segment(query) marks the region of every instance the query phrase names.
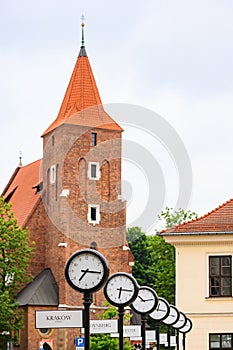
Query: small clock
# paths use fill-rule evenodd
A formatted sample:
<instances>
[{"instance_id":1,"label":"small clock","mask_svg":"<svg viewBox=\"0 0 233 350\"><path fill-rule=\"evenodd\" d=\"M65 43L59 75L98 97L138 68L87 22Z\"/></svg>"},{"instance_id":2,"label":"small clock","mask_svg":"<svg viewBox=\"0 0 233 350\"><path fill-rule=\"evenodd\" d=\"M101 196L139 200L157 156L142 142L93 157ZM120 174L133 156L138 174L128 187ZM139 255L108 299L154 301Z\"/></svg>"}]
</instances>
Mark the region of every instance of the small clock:
<instances>
[{"instance_id":1,"label":"small clock","mask_svg":"<svg viewBox=\"0 0 233 350\"><path fill-rule=\"evenodd\" d=\"M182 328L186 323L187 319L187 318L183 312L179 312L179 317L178 321L174 324L172 326L173 328L178 329Z\"/></svg>"},{"instance_id":2,"label":"small clock","mask_svg":"<svg viewBox=\"0 0 233 350\"><path fill-rule=\"evenodd\" d=\"M171 305L170 304L170 308L168 316L163 320L163 323L167 325L172 325L176 323L178 321L179 317L179 312L177 308L175 306Z\"/></svg>"},{"instance_id":3,"label":"small clock","mask_svg":"<svg viewBox=\"0 0 233 350\"><path fill-rule=\"evenodd\" d=\"M138 294L139 287L135 278L131 275L123 272L119 272L114 274L110 276L104 288L104 294L106 298L109 303L115 306L121 306L123 307L128 305L132 303L136 298Z\"/></svg>"},{"instance_id":4,"label":"small clock","mask_svg":"<svg viewBox=\"0 0 233 350\"><path fill-rule=\"evenodd\" d=\"M153 312L149 314L150 317L156 321L161 321L167 317L169 313L170 309L169 303L168 303L166 299L162 298L158 298L158 304L156 308Z\"/></svg>"},{"instance_id":5,"label":"small clock","mask_svg":"<svg viewBox=\"0 0 233 350\"><path fill-rule=\"evenodd\" d=\"M142 314L146 314L152 312L156 307L158 303L158 298L156 293L152 288L145 286L141 286L139 289L138 295L136 299L131 305L132 309L136 312Z\"/></svg>"},{"instance_id":6,"label":"small clock","mask_svg":"<svg viewBox=\"0 0 233 350\"><path fill-rule=\"evenodd\" d=\"M192 323L190 319L188 318L187 317L185 325L181 328L180 327L179 332L184 333L185 333L189 332L192 328Z\"/></svg>"},{"instance_id":7,"label":"small clock","mask_svg":"<svg viewBox=\"0 0 233 350\"><path fill-rule=\"evenodd\" d=\"M109 270L107 261L104 256L97 251L92 249L84 249L74 253L68 260L65 267L65 276L68 283L72 288L82 293L87 292L94 292L99 290L105 283L109 275Z\"/></svg>"}]
</instances>

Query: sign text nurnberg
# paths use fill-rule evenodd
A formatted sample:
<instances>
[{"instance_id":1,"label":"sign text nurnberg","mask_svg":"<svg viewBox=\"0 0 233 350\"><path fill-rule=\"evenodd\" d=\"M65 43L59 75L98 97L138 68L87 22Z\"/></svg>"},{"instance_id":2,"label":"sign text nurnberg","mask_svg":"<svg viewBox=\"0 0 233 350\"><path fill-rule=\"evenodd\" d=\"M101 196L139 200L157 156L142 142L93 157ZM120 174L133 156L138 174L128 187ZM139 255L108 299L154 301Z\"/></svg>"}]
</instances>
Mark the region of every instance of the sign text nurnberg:
<instances>
[{"instance_id":1,"label":"sign text nurnberg","mask_svg":"<svg viewBox=\"0 0 233 350\"><path fill-rule=\"evenodd\" d=\"M98 333L113 333L118 331L118 324L116 319L112 320L90 320L90 332L91 334ZM84 329L82 329L81 332L84 333Z\"/></svg>"},{"instance_id":2,"label":"sign text nurnberg","mask_svg":"<svg viewBox=\"0 0 233 350\"><path fill-rule=\"evenodd\" d=\"M36 328L65 328L82 327L82 311L80 310L59 310L57 311L36 311Z\"/></svg>"}]
</instances>

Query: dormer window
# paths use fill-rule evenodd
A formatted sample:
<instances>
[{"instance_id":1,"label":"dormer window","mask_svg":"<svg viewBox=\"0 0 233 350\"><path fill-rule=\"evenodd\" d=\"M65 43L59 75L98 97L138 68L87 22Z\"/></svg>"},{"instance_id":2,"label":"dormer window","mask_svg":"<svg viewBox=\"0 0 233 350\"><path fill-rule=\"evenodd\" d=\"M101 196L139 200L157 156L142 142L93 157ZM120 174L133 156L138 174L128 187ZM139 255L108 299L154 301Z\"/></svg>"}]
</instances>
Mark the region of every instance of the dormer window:
<instances>
[{"instance_id":1,"label":"dormer window","mask_svg":"<svg viewBox=\"0 0 233 350\"><path fill-rule=\"evenodd\" d=\"M89 179L94 180L98 180L100 177L100 167L98 162L89 162L88 165L88 175Z\"/></svg>"},{"instance_id":2,"label":"dormer window","mask_svg":"<svg viewBox=\"0 0 233 350\"><path fill-rule=\"evenodd\" d=\"M96 146L97 144L97 133L94 133L94 132L90 135L92 136L92 140L91 144L92 146Z\"/></svg>"},{"instance_id":3,"label":"dormer window","mask_svg":"<svg viewBox=\"0 0 233 350\"><path fill-rule=\"evenodd\" d=\"M50 171L50 183L52 184L56 182L56 165L52 165L54 166L51 166Z\"/></svg>"}]
</instances>

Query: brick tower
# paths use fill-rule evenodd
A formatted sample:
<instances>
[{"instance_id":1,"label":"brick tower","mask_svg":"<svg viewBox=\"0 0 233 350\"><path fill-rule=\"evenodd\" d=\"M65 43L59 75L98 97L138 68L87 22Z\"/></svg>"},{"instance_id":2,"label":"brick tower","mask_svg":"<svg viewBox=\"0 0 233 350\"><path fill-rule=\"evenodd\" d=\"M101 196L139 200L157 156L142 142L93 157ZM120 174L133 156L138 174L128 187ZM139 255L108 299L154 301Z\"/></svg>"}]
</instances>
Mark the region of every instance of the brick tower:
<instances>
[{"instance_id":1,"label":"brick tower","mask_svg":"<svg viewBox=\"0 0 233 350\"><path fill-rule=\"evenodd\" d=\"M32 240L36 242L36 250L30 264L30 269L35 279L20 291L17 299L24 310L24 328L20 334L19 350L37 350L41 341L48 340L54 350L72 349L74 345L74 338L80 335L80 329L35 329L35 310L60 310L83 309L82 294L78 293L71 289L66 282L64 275L64 267L67 260L75 251L84 248L95 248L107 258L111 273L119 271L131 272L133 257L127 245L125 233L126 231L125 204L121 196L121 135L123 130L104 110L89 61L84 44L84 24L82 24L82 45L62 103L57 117L50 125L43 134L43 159L17 168L5 189L3 194L12 204L13 209L20 225L29 228ZM92 317L96 319L96 315L103 306L104 298L102 289L93 296ZM22 196L24 200L22 207Z\"/></svg>"}]
</instances>

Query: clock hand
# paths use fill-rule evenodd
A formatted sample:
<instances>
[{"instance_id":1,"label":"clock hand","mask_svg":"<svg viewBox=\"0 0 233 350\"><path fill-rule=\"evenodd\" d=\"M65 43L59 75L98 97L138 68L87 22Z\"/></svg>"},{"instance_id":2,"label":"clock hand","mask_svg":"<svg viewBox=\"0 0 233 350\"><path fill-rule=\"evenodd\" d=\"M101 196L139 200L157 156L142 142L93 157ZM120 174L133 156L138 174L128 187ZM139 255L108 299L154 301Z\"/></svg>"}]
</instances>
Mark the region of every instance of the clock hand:
<instances>
[{"instance_id":1,"label":"clock hand","mask_svg":"<svg viewBox=\"0 0 233 350\"><path fill-rule=\"evenodd\" d=\"M88 273L95 273L99 274L102 272L99 271L89 270L89 268L85 269L86 270L82 269L81 272L83 272L83 273L79 279L80 282L84 277L86 274L86 273L90 272Z\"/></svg>"},{"instance_id":2,"label":"clock hand","mask_svg":"<svg viewBox=\"0 0 233 350\"><path fill-rule=\"evenodd\" d=\"M116 289L119 290L118 298L120 299L122 290L122 287Z\"/></svg>"},{"instance_id":3,"label":"clock hand","mask_svg":"<svg viewBox=\"0 0 233 350\"><path fill-rule=\"evenodd\" d=\"M141 301L145 302L145 300L139 295L138 294L138 298L142 300Z\"/></svg>"},{"instance_id":4,"label":"clock hand","mask_svg":"<svg viewBox=\"0 0 233 350\"><path fill-rule=\"evenodd\" d=\"M151 298L149 299L143 300L144 302L153 300L155 299Z\"/></svg>"},{"instance_id":5,"label":"clock hand","mask_svg":"<svg viewBox=\"0 0 233 350\"><path fill-rule=\"evenodd\" d=\"M132 289L126 289L122 288L122 291L131 292L132 292Z\"/></svg>"},{"instance_id":6,"label":"clock hand","mask_svg":"<svg viewBox=\"0 0 233 350\"><path fill-rule=\"evenodd\" d=\"M87 272L91 273L95 273L100 274L101 272L102 271L89 270L89 268ZM81 271L83 271L82 269Z\"/></svg>"},{"instance_id":7,"label":"clock hand","mask_svg":"<svg viewBox=\"0 0 233 350\"><path fill-rule=\"evenodd\" d=\"M90 269L87 268L86 270L82 270L80 271L84 273L80 276L79 281L81 281L88 271Z\"/></svg>"}]
</instances>

